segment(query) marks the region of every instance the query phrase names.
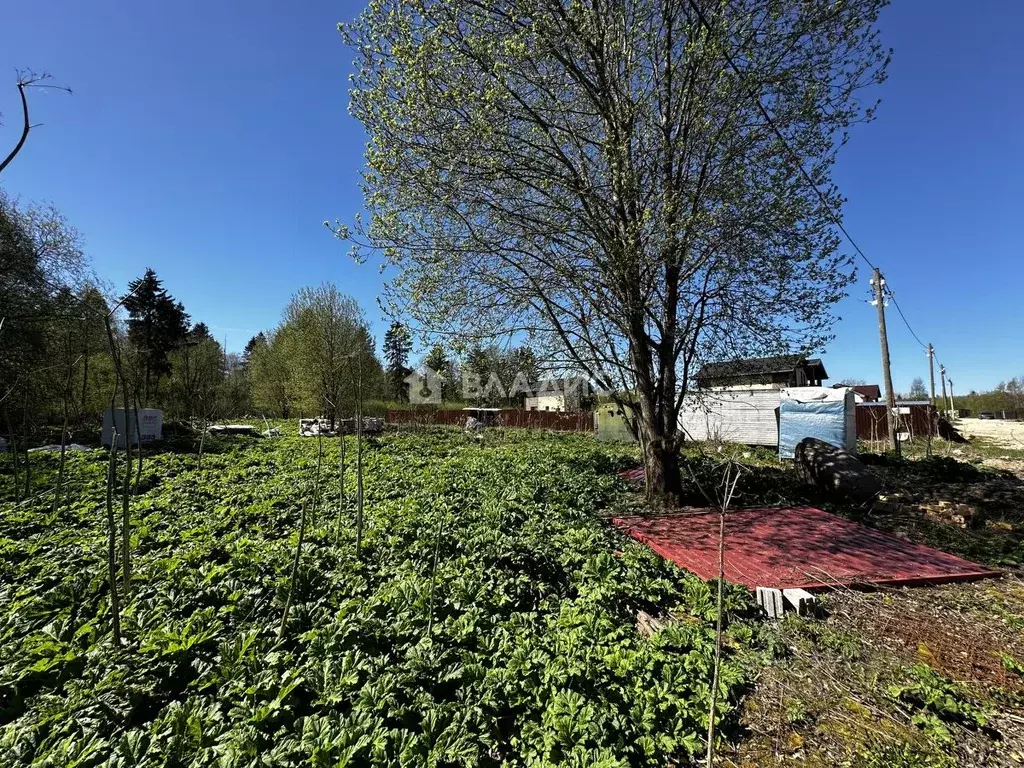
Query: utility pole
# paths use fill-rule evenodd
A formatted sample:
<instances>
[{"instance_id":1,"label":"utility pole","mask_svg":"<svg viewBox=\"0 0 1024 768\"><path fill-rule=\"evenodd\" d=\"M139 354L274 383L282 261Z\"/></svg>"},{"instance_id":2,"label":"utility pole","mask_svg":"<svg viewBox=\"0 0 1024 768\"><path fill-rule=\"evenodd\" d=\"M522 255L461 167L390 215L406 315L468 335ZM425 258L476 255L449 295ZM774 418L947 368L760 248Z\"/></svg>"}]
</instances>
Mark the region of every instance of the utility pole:
<instances>
[{"instance_id":1,"label":"utility pole","mask_svg":"<svg viewBox=\"0 0 1024 768\"><path fill-rule=\"evenodd\" d=\"M933 407L934 406L935 394L934 360L934 347L929 343L928 349L930 380L930 395Z\"/></svg>"},{"instance_id":2,"label":"utility pole","mask_svg":"<svg viewBox=\"0 0 1024 768\"><path fill-rule=\"evenodd\" d=\"M901 448L897 433L898 423L895 396L891 375L889 350L884 309L883 280L879 268L874 268L872 282L874 287L875 303L877 309L883 374L886 391L888 423L890 437L892 448L897 456L901 456Z\"/></svg>"},{"instance_id":3,"label":"utility pole","mask_svg":"<svg viewBox=\"0 0 1024 768\"><path fill-rule=\"evenodd\" d=\"M953 389L953 381L950 379L948 379L949 386L949 390L950 410L951 418L955 418L955 403Z\"/></svg>"},{"instance_id":4,"label":"utility pole","mask_svg":"<svg viewBox=\"0 0 1024 768\"><path fill-rule=\"evenodd\" d=\"M939 381L942 385L942 408L946 413L946 418L949 419L949 400L946 399L946 367L941 365L939 367Z\"/></svg>"},{"instance_id":5,"label":"utility pole","mask_svg":"<svg viewBox=\"0 0 1024 768\"><path fill-rule=\"evenodd\" d=\"M934 365L934 350L933 345L929 343L928 348L930 383L930 406L928 414L929 416L929 428L927 446L927 455L931 457L932 451L932 433L933 429L936 425L936 419L932 416L932 411L935 407L935 388Z\"/></svg>"}]
</instances>

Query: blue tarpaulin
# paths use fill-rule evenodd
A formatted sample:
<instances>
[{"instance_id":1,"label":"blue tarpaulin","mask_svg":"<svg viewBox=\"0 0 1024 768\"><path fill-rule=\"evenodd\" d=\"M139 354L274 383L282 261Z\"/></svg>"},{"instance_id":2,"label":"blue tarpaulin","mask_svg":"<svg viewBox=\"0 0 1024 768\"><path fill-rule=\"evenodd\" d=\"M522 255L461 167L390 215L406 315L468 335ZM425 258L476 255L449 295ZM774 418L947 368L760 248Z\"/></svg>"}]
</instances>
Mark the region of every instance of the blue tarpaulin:
<instances>
[{"instance_id":1,"label":"blue tarpaulin","mask_svg":"<svg viewBox=\"0 0 1024 768\"><path fill-rule=\"evenodd\" d=\"M849 450L855 450L856 431L855 420L851 416L855 407L852 395L847 395L848 390L826 390L819 388L797 388L784 391L780 402L779 421L779 458L794 458L796 445L806 437L817 438L831 445Z\"/></svg>"}]
</instances>

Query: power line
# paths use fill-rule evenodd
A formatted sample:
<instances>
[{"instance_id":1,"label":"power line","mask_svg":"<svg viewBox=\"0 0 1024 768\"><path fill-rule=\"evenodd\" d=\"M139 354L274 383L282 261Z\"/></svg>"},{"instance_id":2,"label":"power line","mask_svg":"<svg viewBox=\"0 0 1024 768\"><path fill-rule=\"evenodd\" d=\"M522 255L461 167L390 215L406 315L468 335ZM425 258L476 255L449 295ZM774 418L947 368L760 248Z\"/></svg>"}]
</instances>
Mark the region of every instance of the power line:
<instances>
[{"instance_id":1,"label":"power line","mask_svg":"<svg viewBox=\"0 0 1024 768\"><path fill-rule=\"evenodd\" d=\"M802 176L817 196L823 209L834 224L842 233L859 256L874 270L875 266L858 245L843 225L839 217L832 209L824 195L804 167L799 157L790 147L785 137L776 125L767 109L762 102L758 94L750 89L746 92L753 100L765 121L793 159ZM696 14L701 24L710 35L713 31L703 13L694 0L688 0L690 7ZM743 79L744 74L736 64L727 50L723 47L722 52L730 68Z\"/></svg>"},{"instance_id":2,"label":"power line","mask_svg":"<svg viewBox=\"0 0 1024 768\"><path fill-rule=\"evenodd\" d=\"M887 286L887 291L892 302L910 333L921 347L927 350L929 346L920 340L920 338L916 333L910 324L900 306L892 290Z\"/></svg>"},{"instance_id":3,"label":"power line","mask_svg":"<svg viewBox=\"0 0 1024 768\"><path fill-rule=\"evenodd\" d=\"M845 228L840 219L803 165L798 155L793 151L785 137L762 102L760 96L751 88L747 88L747 94L754 102L762 117L786 150L796 162L796 165L804 179L817 196L823 210L865 263L875 271L875 266ZM924 344L910 324L891 289L887 287L886 290L903 322L913 337L922 348L928 349L928 345ZM688 4L708 34L713 34L712 28L696 0L688 0ZM723 46L722 51L727 63L734 73L742 79L745 73L738 67L727 49Z\"/></svg>"}]
</instances>

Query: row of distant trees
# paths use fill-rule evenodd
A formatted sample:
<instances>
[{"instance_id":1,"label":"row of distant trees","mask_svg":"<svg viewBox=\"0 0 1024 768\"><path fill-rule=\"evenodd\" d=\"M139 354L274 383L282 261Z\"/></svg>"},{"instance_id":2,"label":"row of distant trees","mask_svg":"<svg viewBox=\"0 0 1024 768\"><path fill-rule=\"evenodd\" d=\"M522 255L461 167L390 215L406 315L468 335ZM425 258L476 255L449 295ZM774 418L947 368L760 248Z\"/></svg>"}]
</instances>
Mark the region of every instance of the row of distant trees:
<instances>
[{"instance_id":1,"label":"row of distant trees","mask_svg":"<svg viewBox=\"0 0 1024 768\"><path fill-rule=\"evenodd\" d=\"M458 353L435 343L417 365L411 358L414 343L409 328L394 321L383 336L382 361L375 356L376 345L358 303L328 284L298 292L285 310L281 323L273 330L257 334L247 344L242 358L250 387L251 403L258 412L279 417L317 413L331 420L354 411L356 398L361 392L364 402L375 400L398 404L410 402L409 375L429 367L439 377L441 402L450 404L464 402L468 389L473 391L473 402L479 406L522 406L522 395L508 392L511 383L518 377L534 383L541 376L538 357L527 345L509 348L492 345L478 345ZM486 387L493 378L502 383L502 387Z\"/></svg>"},{"instance_id":2,"label":"row of distant trees","mask_svg":"<svg viewBox=\"0 0 1024 768\"><path fill-rule=\"evenodd\" d=\"M1008 416L1013 415L1018 418L1024 418L1024 376L1019 376L997 384L992 390L982 392L972 391L962 396L958 395L954 397L955 406L959 409L967 409L973 417L984 412L992 412L1000 415L1005 412Z\"/></svg>"},{"instance_id":3,"label":"row of distant trees","mask_svg":"<svg viewBox=\"0 0 1024 768\"><path fill-rule=\"evenodd\" d=\"M118 292L98 279L91 270L78 233L53 206L24 205L0 191L0 420L0 431L15 439L31 435L45 426L91 424L110 404L161 407L181 417L210 418L221 412L236 412L248 408L249 396L243 359L226 353L203 322L193 322L183 305L170 295L152 269Z\"/></svg>"},{"instance_id":4,"label":"row of distant trees","mask_svg":"<svg viewBox=\"0 0 1024 768\"><path fill-rule=\"evenodd\" d=\"M999 382L993 389L986 391L971 390L967 395L954 395L954 405L959 410L968 410L973 416L985 412L991 412L999 414L1005 413L1009 416L1024 417L1024 375ZM922 377L913 379L909 393L901 395L899 399L916 400L928 400L930 395ZM936 403L941 409L946 407L940 403L942 393L937 392Z\"/></svg>"},{"instance_id":5,"label":"row of distant trees","mask_svg":"<svg viewBox=\"0 0 1024 768\"><path fill-rule=\"evenodd\" d=\"M382 360L364 313L358 302L331 284L301 289L289 301L277 326L251 337L241 354L228 353L203 321L194 321L181 301L175 298L152 268L119 291L94 276L77 232L53 206L28 206L0 193L0 419L0 431L27 445L28 436L63 423L73 426L98 423L99 414L112 405L122 407L126 393L131 407L159 407L167 417L203 421L242 415L277 417L321 415L333 420L354 412L357 394L367 401L409 401L407 379L416 367L430 366L441 378L443 402L463 400L463 385L471 376L484 385L494 375L506 386L520 375L533 382L539 375L537 356L527 347L478 346L458 353L435 344L420 363L412 362L413 334L398 321L384 335ZM480 405L521 405L498 389L484 389ZM113 361L120 362L120 377Z\"/></svg>"},{"instance_id":6,"label":"row of distant trees","mask_svg":"<svg viewBox=\"0 0 1024 768\"><path fill-rule=\"evenodd\" d=\"M954 404L957 409L966 409L973 415L984 412L1013 414L1019 417L1024 416L1024 375L998 383L992 390L979 392L974 389L965 395L955 395ZM896 393L897 400L921 401L930 399L930 392L923 377L914 377L907 393ZM941 390L937 390L935 402L940 411L948 406L942 402ZM866 384L861 380L849 380L847 384Z\"/></svg>"}]
</instances>

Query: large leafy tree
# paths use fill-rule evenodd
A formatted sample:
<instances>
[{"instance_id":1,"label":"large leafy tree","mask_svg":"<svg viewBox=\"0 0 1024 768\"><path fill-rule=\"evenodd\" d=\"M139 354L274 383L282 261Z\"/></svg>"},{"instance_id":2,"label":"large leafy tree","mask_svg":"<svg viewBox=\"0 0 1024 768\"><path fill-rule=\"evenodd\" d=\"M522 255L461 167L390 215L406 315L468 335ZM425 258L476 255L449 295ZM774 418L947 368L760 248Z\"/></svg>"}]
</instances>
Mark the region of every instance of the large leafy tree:
<instances>
[{"instance_id":1,"label":"large leafy tree","mask_svg":"<svg viewBox=\"0 0 1024 768\"><path fill-rule=\"evenodd\" d=\"M74 407L79 401L74 383L81 368L85 381L88 373L88 343L107 306L97 291L86 283L87 261L82 251L79 234L52 205L22 204L0 191L0 412L4 412L3 427L11 431L13 422L20 421L23 426L59 416L66 405ZM85 383L80 395L84 405Z\"/></svg>"},{"instance_id":2,"label":"large leafy tree","mask_svg":"<svg viewBox=\"0 0 1024 768\"><path fill-rule=\"evenodd\" d=\"M852 279L850 261L839 253L830 213L801 173L806 168L833 211L842 204L829 172L848 125L871 117L872 105L861 103L861 89L883 79L888 56L873 25L886 0L615 0L503 0L378 0L344 31L357 54L351 109L369 133L364 188L370 223L362 235L398 269L389 296L424 329L471 338L524 330L573 369L582 370L633 404L631 424L643 446L650 489L680 493L678 413L689 381L702 361L790 349L818 349L829 336L831 309ZM760 107L775 116L769 125Z\"/></svg>"},{"instance_id":3,"label":"large leafy tree","mask_svg":"<svg viewBox=\"0 0 1024 768\"><path fill-rule=\"evenodd\" d=\"M226 386L226 358L223 348L211 335L206 323L197 323L187 332L184 340L169 356L172 374L170 380L170 401L177 409L179 414L210 421L221 413Z\"/></svg>"},{"instance_id":4,"label":"large leafy tree","mask_svg":"<svg viewBox=\"0 0 1024 768\"><path fill-rule=\"evenodd\" d=\"M49 364L45 368L43 381L48 385L49 395L44 402L36 403L40 413L49 419L60 418L62 409L66 407L70 421L76 422L91 421L108 406L113 385L113 365L110 359L104 320L109 311L108 303L102 292L93 284L87 284L76 291L65 287L54 297L46 324L46 347Z\"/></svg>"},{"instance_id":5,"label":"large leafy tree","mask_svg":"<svg viewBox=\"0 0 1024 768\"><path fill-rule=\"evenodd\" d=\"M252 404L262 413L285 418L290 418L297 399L292 382L288 359L288 333L285 328L266 334L262 332L251 339L246 348L247 367Z\"/></svg>"},{"instance_id":6,"label":"large leafy tree","mask_svg":"<svg viewBox=\"0 0 1024 768\"><path fill-rule=\"evenodd\" d=\"M129 315L128 326L128 339L137 354L142 397L147 404L157 396L161 379L170 375L172 368L170 354L185 343L189 330L189 317L181 303L176 301L166 290L154 270L148 268L143 276L129 283L128 292L121 302Z\"/></svg>"},{"instance_id":7,"label":"large leafy tree","mask_svg":"<svg viewBox=\"0 0 1024 768\"><path fill-rule=\"evenodd\" d=\"M15 383L40 361L45 353L43 327L39 320L50 312L50 289L35 245L21 213L11 199L0 193L0 380L4 383L0 391L1 403L8 403L12 398Z\"/></svg>"},{"instance_id":8,"label":"large leafy tree","mask_svg":"<svg viewBox=\"0 0 1024 768\"><path fill-rule=\"evenodd\" d=\"M65 329L79 320L77 313L66 311L67 297L82 287L88 268L81 247L79 234L52 205L23 204L0 190L0 375L0 380L10 383L31 373L47 356L46 337L56 323Z\"/></svg>"},{"instance_id":9,"label":"large leafy tree","mask_svg":"<svg viewBox=\"0 0 1024 768\"><path fill-rule=\"evenodd\" d=\"M323 414L333 424L340 413L350 409L355 395L355 381L361 379L364 397L379 393L382 376L382 367L374 352L374 342L361 309L355 299L342 293L333 284L327 283L314 288L304 288L295 294L286 308L282 324L274 335L274 343L280 344L280 352L287 364L294 391L305 411Z\"/></svg>"},{"instance_id":10,"label":"large leafy tree","mask_svg":"<svg viewBox=\"0 0 1024 768\"><path fill-rule=\"evenodd\" d=\"M923 400L928 399L929 395L924 383L923 378L919 377L915 377L912 382L908 394L908 398L914 400Z\"/></svg>"}]
</instances>

